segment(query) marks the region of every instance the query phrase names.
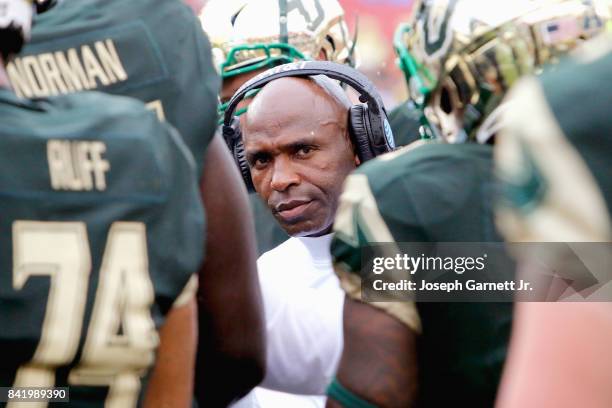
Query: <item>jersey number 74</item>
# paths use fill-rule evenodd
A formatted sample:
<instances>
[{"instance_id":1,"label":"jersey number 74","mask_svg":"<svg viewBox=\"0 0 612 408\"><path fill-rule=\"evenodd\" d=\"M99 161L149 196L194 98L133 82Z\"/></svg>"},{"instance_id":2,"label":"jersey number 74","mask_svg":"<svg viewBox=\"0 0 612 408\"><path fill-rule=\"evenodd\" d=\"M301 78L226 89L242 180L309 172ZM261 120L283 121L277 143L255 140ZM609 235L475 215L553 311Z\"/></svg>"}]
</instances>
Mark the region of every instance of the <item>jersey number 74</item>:
<instances>
[{"instance_id":1,"label":"jersey number 74","mask_svg":"<svg viewBox=\"0 0 612 408\"><path fill-rule=\"evenodd\" d=\"M154 290L149 274L145 225L138 222L114 222L110 228L100 270L94 305L80 361L69 373L68 381L70 385L109 386L106 406L135 406L140 386L140 377L153 362L159 340L150 311L154 298ZM21 290L28 279L38 276L50 276L50 287L40 340L31 361L20 367L16 375L14 387L52 387L55 383L55 369L72 363L78 350L83 323L92 264L86 224L82 222L59 222L15 221L13 225L13 289ZM46 402L28 406L46 406Z\"/></svg>"}]
</instances>

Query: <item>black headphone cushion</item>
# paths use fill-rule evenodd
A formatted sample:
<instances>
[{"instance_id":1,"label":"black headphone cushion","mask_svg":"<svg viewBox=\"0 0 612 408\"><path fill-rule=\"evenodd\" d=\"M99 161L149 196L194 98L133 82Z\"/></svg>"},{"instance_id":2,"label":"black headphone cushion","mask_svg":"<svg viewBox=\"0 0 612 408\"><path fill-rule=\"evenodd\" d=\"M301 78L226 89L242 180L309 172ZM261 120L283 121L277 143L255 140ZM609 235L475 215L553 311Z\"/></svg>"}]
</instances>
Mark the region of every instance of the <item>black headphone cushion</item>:
<instances>
[{"instance_id":1,"label":"black headphone cushion","mask_svg":"<svg viewBox=\"0 0 612 408\"><path fill-rule=\"evenodd\" d=\"M238 139L234 145L233 152L234 158L240 170L243 179L249 193L254 192L255 190L252 180L248 163L246 157L244 146L242 139Z\"/></svg>"},{"instance_id":2,"label":"black headphone cushion","mask_svg":"<svg viewBox=\"0 0 612 408\"><path fill-rule=\"evenodd\" d=\"M240 125L238 117L234 116L230 125L223 125L223 136L240 171L242 177L246 187L249 192L254 192L255 190L251 177L250 171L247 160L240 129Z\"/></svg>"},{"instance_id":3,"label":"black headphone cushion","mask_svg":"<svg viewBox=\"0 0 612 408\"><path fill-rule=\"evenodd\" d=\"M359 159L362 163L376 157L371 148L372 141L371 138L371 126L369 122L368 107L365 105L358 104L351 107L349 111L349 132L355 145Z\"/></svg>"}]
</instances>

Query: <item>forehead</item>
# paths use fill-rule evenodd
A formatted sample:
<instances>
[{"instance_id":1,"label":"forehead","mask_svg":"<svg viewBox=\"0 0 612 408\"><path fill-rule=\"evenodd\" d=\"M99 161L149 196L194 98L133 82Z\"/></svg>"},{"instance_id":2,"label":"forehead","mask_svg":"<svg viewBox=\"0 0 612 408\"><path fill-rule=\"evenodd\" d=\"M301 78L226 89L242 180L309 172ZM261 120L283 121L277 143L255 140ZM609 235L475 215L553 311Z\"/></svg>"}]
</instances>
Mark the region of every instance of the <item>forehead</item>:
<instances>
[{"instance_id":1,"label":"forehead","mask_svg":"<svg viewBox=\"0 0 612 408\"><path fill-rule=\"evenodd\" d=\"M303 133L316 132L323 128L333 125L342 127L346 120L347 111L335 99L319 86L308 79L289 77L276 80L264 86L254 99L242 121L244 137L248 138L250 134L261 133L278 132L285 129L289 129Z\"/></svg>"},{"instance_id":2,"label":"forehead","mask_svg":"<svg viewBox=\"0 0 612 408\"><path fill-rule=\"evenodd\" d=\"M343 136L344 128L335 120L310 119L306 120L296 119L291 121L286 118L282 120L272 117L255 127L243 126L243 139L246 150L250 152L257 151L264 151L268 152L279 151L295 146L297 144L315 144L321 146L331 145L337 142Z\"/></svg>"}]
</instances>

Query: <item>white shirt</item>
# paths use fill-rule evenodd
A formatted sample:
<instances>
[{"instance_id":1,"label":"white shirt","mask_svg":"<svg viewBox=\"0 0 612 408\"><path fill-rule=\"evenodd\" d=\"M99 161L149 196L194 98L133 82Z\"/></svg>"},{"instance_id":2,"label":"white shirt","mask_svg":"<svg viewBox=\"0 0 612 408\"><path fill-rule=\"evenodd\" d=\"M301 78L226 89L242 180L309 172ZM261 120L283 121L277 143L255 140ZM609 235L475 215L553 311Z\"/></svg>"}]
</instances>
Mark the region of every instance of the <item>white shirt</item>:
<instances>
[{"instance_id":1,"label":"white shirt","mask_svg":"<svg viewBox=\"0 0 612 408\"><path fill-rule=\"evenodd\" d=\"M325 390L335 374L341 354L343 342L342 321L344 294L333 271L330 250L332 233L324 236L312 238L292 238L258 258L258 268L265 309L267 338L267 370L263 384L234 406L239 407L283 408L288 407L303 408L325 407Z\"/></svg>"}]
</instances>

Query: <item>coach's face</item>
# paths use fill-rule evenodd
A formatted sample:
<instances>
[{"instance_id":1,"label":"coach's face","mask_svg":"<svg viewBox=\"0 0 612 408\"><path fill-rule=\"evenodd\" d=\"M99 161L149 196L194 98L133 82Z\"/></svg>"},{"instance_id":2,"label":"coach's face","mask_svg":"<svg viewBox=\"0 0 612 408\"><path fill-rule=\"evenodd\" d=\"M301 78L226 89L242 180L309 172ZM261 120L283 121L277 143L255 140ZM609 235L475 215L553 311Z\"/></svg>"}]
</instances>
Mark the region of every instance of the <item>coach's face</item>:
<instances>
[{"instance_id":1,"label":"coach's face","mask_svg":"<svg viewBox=\"0 0 612 408\"><path fill-rule=\"evenodd\" d=\"M356 166L358 162L347 132L347 109L315 83L307 79L283 78L272 82L262 89L249 108L242 128L247 158L256 190L265 201L275 217L288 234L294 236L317 236L330 233L344 179Z\"/></svg>"}]
</instances>

